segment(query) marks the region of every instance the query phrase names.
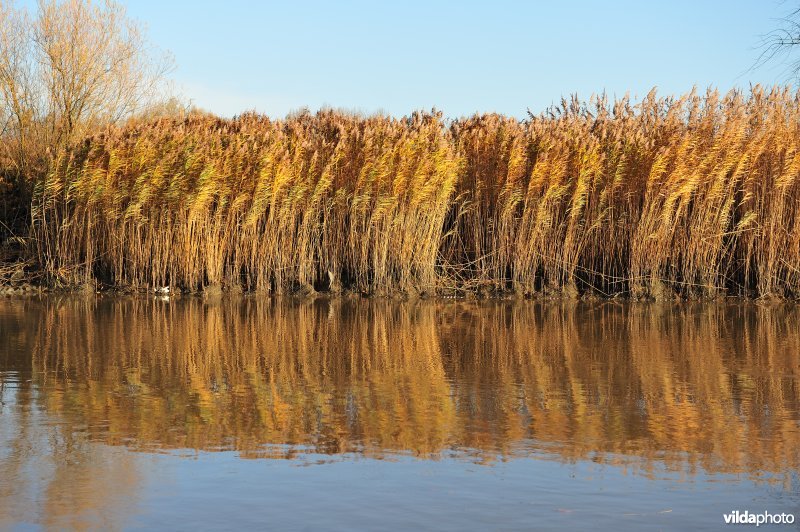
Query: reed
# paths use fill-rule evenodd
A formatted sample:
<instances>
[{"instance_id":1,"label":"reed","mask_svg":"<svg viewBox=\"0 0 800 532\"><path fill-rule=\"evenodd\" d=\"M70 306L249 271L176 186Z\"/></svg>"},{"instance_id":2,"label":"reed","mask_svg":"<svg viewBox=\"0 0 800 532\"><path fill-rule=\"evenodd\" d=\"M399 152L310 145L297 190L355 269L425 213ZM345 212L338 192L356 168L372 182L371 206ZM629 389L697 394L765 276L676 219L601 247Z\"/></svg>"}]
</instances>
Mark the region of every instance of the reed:
<instances>
[{"instance_id":1,"label":"reed","mask_svg":"<svg viewBox=\"0 0 800 532\"><path fill-rule=\"evenodd\" d=\"M371 294L491 294L710 298L726 295L794 299L800 296L800 126L799 95L786 88L756 87L745 93L692 92L679 98L663 98L652 92L636 105L627 98L611 101L602 95L584 103L575 98L525 121L487 114L446 122L439 113L417 113L402 119L335 112L301 113L276 121L250 114L228 120L205 116L132 123L109 129L62 153L35 192L33 226L40 262L53 282L70 285L94 281L138 287L171 285L193 291L212 285L276 292L349 289Z\"/></svg>"}]
</instances>

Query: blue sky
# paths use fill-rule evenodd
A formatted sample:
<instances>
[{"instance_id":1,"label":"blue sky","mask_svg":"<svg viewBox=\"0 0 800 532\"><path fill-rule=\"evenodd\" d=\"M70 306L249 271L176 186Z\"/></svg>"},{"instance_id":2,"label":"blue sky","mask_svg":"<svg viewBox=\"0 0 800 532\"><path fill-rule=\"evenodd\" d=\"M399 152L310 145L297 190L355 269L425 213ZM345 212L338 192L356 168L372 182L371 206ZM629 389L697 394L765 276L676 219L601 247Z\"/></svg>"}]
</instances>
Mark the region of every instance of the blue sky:
<instances>
[{"instance_id":1,"label":"blue sky","mask_svg":"<svg viewBox=\"0 0 800 532\"><path fill-rule=\"evenodd\" d=\"M791 1L767 0L620 1L482 2L347 2L300 2L133 0L126 3L130 15L146 24L151 42L173 53L177 67L172 75L180 92L200 107L227 116L252 108L276 117L301 107L331 106L367 112L382 111L397 115L435 106L451 117L493 111L523 117L528 108L537 113L571 92L585 97L604 90L613 95L644 96L654 85L665 95L713 85L725 91L733 86L746 87L752 82L771 84L787 80L784 67L749 70L759 53L757 46L761 35L778 26L777 20L793 8Z\"/></svg>"}]
</instances>

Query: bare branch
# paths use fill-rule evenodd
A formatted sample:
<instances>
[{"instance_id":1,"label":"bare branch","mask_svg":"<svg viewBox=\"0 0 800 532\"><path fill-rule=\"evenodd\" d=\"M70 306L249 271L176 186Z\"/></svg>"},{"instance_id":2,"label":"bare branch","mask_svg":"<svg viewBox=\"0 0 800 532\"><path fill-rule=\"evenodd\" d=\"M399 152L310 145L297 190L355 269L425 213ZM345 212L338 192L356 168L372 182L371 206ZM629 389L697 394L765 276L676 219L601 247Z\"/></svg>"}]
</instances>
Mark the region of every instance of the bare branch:
<instances>
[{"instance_id":1,"label":"bare branch","mask_svg":"<svg viewBox=\"0 0 800 532\"><path fill-rule=\"evenodd\" d=\"M780 26L774 30L762 36L758 46L761 51L750 71L776 61L785 61L795 53L800 42L800 6L778 21ZM793 78L800 76L800 58L793 60L789 60L787 70Z\"/></svg>"}]
</instances>

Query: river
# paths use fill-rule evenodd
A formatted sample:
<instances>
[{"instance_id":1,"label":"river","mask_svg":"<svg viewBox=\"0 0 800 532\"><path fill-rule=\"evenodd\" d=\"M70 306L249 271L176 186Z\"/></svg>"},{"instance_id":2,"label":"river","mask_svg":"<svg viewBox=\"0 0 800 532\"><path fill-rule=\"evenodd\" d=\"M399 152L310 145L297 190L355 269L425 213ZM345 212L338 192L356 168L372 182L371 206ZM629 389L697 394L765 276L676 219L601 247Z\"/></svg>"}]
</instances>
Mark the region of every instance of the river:
<instances>
[{"instance_id":1,"label":"river","mask_svg":"<svg viewBox=\"0 0 800 532\"><path fill-rule=\"evenodd\" d=\"M438 530L619 529L720 529L731 511L800 515L800 307L746 303L669 303L303 299L255 297L50 297L0 299L0 528L168 529L173 530L264 528L287 530L434 529Z\"/></svg>"}]
</instances>

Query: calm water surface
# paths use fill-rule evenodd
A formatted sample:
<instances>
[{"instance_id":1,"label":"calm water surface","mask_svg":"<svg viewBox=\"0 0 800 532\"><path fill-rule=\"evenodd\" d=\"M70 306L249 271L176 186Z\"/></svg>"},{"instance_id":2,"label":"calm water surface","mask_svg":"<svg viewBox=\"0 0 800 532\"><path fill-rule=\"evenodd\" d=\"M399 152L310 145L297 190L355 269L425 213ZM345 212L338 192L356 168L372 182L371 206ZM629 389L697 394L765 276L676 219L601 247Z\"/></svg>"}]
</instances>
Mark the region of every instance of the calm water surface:
<instances>
[{"instance_id":1,"label":"calm water surface","mask_svg":"<svg viewBox=\"0 0 800 532\"><path fill-rule=\"evenodd\" d=\"M369 529L514 530L539 529L723 529L723 515L734 510L796 514L797 523L767 529L800 530L800 307L755 305L484 302L297 301L254 298L201 299L50 299L0 300L0 529L54 528L199 530L253 528L351 530Z\"/></svg>"}]
</instances>

